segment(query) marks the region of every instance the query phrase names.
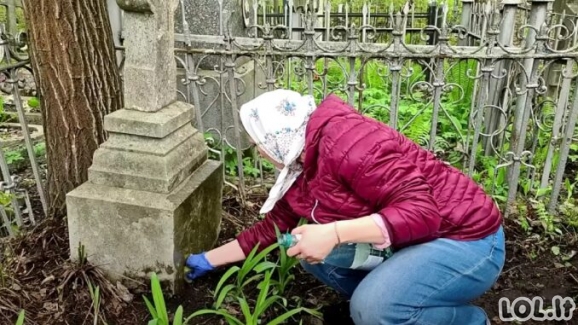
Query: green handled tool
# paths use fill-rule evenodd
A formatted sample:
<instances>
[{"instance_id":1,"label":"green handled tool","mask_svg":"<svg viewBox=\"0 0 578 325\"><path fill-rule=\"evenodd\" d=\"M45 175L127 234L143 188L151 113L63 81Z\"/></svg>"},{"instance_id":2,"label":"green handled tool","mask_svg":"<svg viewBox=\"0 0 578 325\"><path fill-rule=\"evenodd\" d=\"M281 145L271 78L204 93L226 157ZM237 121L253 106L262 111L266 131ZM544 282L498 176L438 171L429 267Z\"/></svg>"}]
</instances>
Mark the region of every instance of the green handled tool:
<instances>
[{"instance_id":1,"label":"green handled tool","mask_svg":"<svg viewBox=\"0 0 578 325\"><path fill-rule=\"evenodd\" d=\"M190 283L188 284L192 283L192 281L188 279L186 275L191 271L193 270L187 266L185 266L184 269L184 278L185 282Z\"/></svg>"}]
</instances>

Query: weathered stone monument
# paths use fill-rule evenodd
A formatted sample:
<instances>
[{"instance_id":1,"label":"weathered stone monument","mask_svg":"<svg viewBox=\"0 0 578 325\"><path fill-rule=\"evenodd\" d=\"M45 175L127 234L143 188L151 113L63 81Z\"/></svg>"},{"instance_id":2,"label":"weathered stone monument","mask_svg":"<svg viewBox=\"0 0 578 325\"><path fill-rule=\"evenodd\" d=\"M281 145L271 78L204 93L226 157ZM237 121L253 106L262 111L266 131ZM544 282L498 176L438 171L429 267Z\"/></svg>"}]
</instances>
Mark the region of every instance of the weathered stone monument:
<instances>
[{"instance_id":1,"label":"weathered stone monument","mask_svg":"<svg viewBox=\"0 0 578 325\"><path fill-rule=\"evenodd\" d=\"M95 152L93 163L89 170L89 180L68 194L67 202L71 255L76 260L79 244L83 245L89 260L105 270L111 279L119 279L123 276L148 278L149 272L156 272L161 279L171 283L173 293L179 292L183 285L183 266L187 254L211 248L217 240L221 217L222 177L223 173L221 163L207 159L207 148L202 134L192 126L193 106L176 100L176 64L174 58L174 13L178 0L117 0L120 7L124 10L126 59L124 71L125 109L114 112L105 117L105 126L110 138Z\"/></svg>"}]
</instances>

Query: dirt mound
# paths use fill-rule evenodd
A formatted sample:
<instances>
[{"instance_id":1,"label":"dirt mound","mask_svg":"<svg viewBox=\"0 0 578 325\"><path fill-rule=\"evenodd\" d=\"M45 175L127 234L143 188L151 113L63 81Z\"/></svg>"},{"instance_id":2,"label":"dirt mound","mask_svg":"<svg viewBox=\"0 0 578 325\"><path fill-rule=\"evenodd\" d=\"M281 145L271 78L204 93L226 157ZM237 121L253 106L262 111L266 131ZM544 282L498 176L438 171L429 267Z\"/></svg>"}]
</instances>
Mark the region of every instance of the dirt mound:
<instances>
[{"instance_id":1,"label":"dirt mound","mask_svg":"<svg viewBox=\"0 0 578 325\"><path fill-rule=\"evenodd\" d=\"M18 314L23 308L26 312L26 324L75 324L92 323L95 309L93 304L96 300L91 297L91 287L94 293L98 287L100 299L98 317L104 320L125 319L127 325L140 323L126 311L133 296L121 285L115 285L106 280L100 270L84 260L75 263L69 260L68 239L65 220L47 219L25 235L9 241L5 239L0 244L2 255L0 259L0 324L14 324Z\"/></svg>"}]
</instances>

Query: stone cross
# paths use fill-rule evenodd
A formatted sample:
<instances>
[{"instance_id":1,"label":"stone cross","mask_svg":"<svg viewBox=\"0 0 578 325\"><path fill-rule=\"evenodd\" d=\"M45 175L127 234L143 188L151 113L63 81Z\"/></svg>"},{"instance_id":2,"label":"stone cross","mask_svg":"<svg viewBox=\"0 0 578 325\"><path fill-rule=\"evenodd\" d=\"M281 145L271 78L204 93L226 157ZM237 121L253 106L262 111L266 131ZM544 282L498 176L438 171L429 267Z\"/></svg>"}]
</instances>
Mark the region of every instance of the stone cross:
<instances>
[{"instance_id":1,"label":"stone cross","mask_svg":"<svg viewBox=\"0 0 578 325\"><path fill-rule=\"evenodd\" d=\"M170 284L169 292L178 293L184 288L184 261L189 254L211 249L218 237L221 218L223 176L222 163L208 159L204 135L192 126L194 106L177 100L173 15L177 0L117 0L121 8L126 11L126 59L124 75L124 88L125 108L105 116L104 126L110 138L94 152L93 163L88 172L88 181L67 194L68 223L72 259L78 259L79 244L84 246L89 260L103 269L110 279L142 278L148 281L151 271Z\"/></svg>"},{"instance_id":2,"label":"stone cross","mask_svg":"<svg viewBox=\"0 0 578 325\"><path fill-rule=\"evenodd\" d=\"M178 4L178 0L117 0L119 7L125 11L124 20L126 34L125 43L125 60L124 75L125 93L124 97L126 109L156 112L176 100L176 68L174 56L174 13Z\"/></svg>"}]
</instances>

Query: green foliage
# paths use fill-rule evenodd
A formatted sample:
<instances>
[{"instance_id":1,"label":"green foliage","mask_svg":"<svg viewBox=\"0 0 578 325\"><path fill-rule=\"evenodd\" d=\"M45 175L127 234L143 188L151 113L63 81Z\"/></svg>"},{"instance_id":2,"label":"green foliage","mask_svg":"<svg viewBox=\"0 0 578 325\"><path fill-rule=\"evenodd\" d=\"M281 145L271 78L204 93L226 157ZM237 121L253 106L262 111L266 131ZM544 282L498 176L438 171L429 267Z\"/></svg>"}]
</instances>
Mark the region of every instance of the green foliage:
<instances>
[{"instance_id":1,"label":"green foliage","mask_svg":"<svg viewBox=\"0 0 578 325\"><path fill-rule=\"evenodd\" d=\"M8 209L11 204L12 200L14 199L14 195L13 195L8 192L0 191L0 205L4 206L6 210L7 209Z\"/></svg>"},{"instance_id":2,"label":"green foliage","mask_svg":"<svg viewBox=\"0 0 578 325\"><path fill-rule=\"evenodd\" d=\"M299 263L293 258L289 258L283 250L278 263L268 262L265 257L280 246L273 244L259 252L259 246L255 247L247 257L241 267L233 266L224 273L217 285L214 295L214 302L212 308L198 310L186 318L183 317L183 307L179 306L173 319L173 325L189 324L191 319L203 315L215 315L223 317L228 324L253 325L261 325L266 317L270 316L272 308L276 313L280 307L285 311L266 323L270 325L282 324L287 320L301 313L306 313L316 316L321 316L317 310L303 307L299 304L292 309L287 299L283 295L288 284L295 277L290 274L292 267ZM143 298L151 316L150 325L170 325L167 309L159 279L155 273L151 274L152 303L145 295ZM236 305L241 311L241 320L229 311ZM252 293L253 287L259 291L256 300L249 299L248 293Z\"/></svg>"},{"instance_id":3,"label":"green foliage","mask_svg":"<svg viewBox=\"0 0 578 325\"><path fill-rule=\"evenodd\" d=\"M78 263L81 266L86 265L88 261L86 252L85 247L80 241L77 249Z\"/></svg>"},{"instance_id":4,"label":"green foliage","mask_svg":"<svg viewBox=\"0 0 578 325\"><path fill-rule=\"evenodd\" d=\"M220 316L226 320L228 324L243 325L256 325L261 324L272 308L281 308L286 311L268 322L269 325L281 324L287 320L303 312L317 316L321 316L318 311L300 306L290 308L288 301L282 296L288 284L295 277L289 274L291 269L296 264L295 260L290 258L282 250L278 263L269 262L264 258L274 249L279 248L279 244L274 244L257 253L258 246L253 249L246 259L241 268L233 266L223 275L218 284L214 295L215 301L213 308L196 311L187 320L203 315L215 315ZM257 298L253 303L246 293L249 291L249 284L255 281L259 281L256 286L258 293ZM242 311L242 318L240 319L230 312L232 304L236 306ZM228 284L224 285L235 274L237 279ZM227 307L224 302L228 302Z\"/></svg>"},{"instance_id":5,"label":"green foliage","mask_svg":"<svg viewBox=\"0 0 578 325\"><path fill-rule=\"evenodd\" d=\"M275 282L277 286L277 291L280 293L284 293L289 283L295 279L295 275L291 273L294 267L299 264L299 260L293 257L287 256L287 249L280 245L276 245L279 249L279 265L277 269L278 278ZM277 237L280 237L281 234L278 228L275 225L275 229Z\"/></svg>"},{"instance_id":6,"label":"green foliage","mask_svg":"<svg viewBox=\"0 0 578 325\"><path fill-rule=\"evenodd\" d=\"M6 113L4 103L4 97L2 96L0 96L0 123L10 121L10 115Z\"/></svg>"},{"instance_id":7,"label":"green foliage","mask_svg":"<svg viewBox=\"0 0 578 325\"><path fill-rule=\"evenodd\" d=\"M221 160L221 155L223 155L223 161L226 174L232 177L235 177L239 175L238 168L238 158L236 150L232 147L228 145L217 145L215 140L209 132L204 135L206 142L210 149L209 154L209 158L217 160ZM274 166L270 162L263 160L257 158L257 154L253 148L252 148L242 152L243 158L242 157L243 174L252 177L259 177L267 172L271 172L274 170Z\"/></svg>"},{"instance_id":8,"label":"green foliage","mask_svg":"<svg viewBox=\"0 0 578 325\"><path fill-rule=\"evenodd\" d=\"M10 150L5 152L5 157L8 165L14 165L25 161L25 159L22 153L22 151L18 150Z\"/></svg>"},{"instance_id":9,"label":"green foliage","mask_svg":"<svg viewBox=\"0 0 578 325\"><path fill-rule=\"evenodd\" d=\"M101 301L100 292L100 287L98 286L94 287L90 281L87 281L89 292L92 302L93 314L94 318L93 325L97 325L98 323L98 319L100 312Z\"/></svg>"},{"instance_id":10,"label":"green foliage","mask_svg":"<svg viewBox=\"0 0 578 325\"><path fill-rule=\"evenodd\" d=\"M38 98L34 97L33 97L29 99L28 99L27 103L30 108L39 108L40 106L40 102Z\"/></svg>"},{"instance_id":11,"label":"green foliage","mask_svg":"<svg viewBox=\"0 0 578 325\"><path fill-rule=\"evenodd\" d=\"M269 309L278 304L286 309L288 300L277 294L273 293L272 289L272 282L271 278L273 274L272 270L266 271L263 280L258 284L259 292L252 310L247 296L241 295L235 297L241 310L243 318L240 319L229 313L227 309L223 308L217 309L206 309L200 310L192 314L190 318L196 317L202 315L212 314L222 316L229 324L242 325L256 325L261 324ZM299 307L288 310L267 323L270 325L281 324L292 317L302 312L306 312L312 314L317 314L314 310L302 307Z\"/></svg>"},{"instance_id":12,"label":"green foliage","mask_svg":"<svg viewBox=\"0 0 578 325\"><path fill-rule=\"evenodd\" d=\"M7 164L12 168L18 169L29 162L27 149L23 146L19 146L12 149L5 151L5 156ZM34 145L33 149L36 157L39 158L45 157L46 153L46 146L45 142L39 142Z\"/></svg>"},{"instance_id":13,"label":"green foliage","mask_svg":"<svg viewBox=\"0 0 578 325\"><path fill-rule=\"evenodd\" d=\"M143 298L147 307L152 318L148 323L148 325L170 325L168 314L164 297L158 276L154 272L151 276L151 286L154 305L145 295ZM179 306L174 316L172 324L174 325L178 325L187 324L183 318L183 310L182 306Z\"/></svg>"},{"instance_id":14,"label":"green foliage","mask_svg":"<svg viewBox=\"0 0 578 325\"><path fill-rule=\"evenodd\" d=\"M266 271L275 268L275 264L266 260L266 256L275 249L278 245L272 245L264 249L257 254L258 245L247 257L241 267L233 266L223 275L217 285L214 297L215 301L214 308L220 308L226 297L231 294L237 295L241 295L244 289L250 284L263 278ZM235 281L231 284L225 285L226 282L235 275ZM251 276L248 276L252 273L256 273Z\"/></svg>"},{"instance_id":15,"label":"green foliage","mask_svg":"<svg viewBox=\"0 0 578 325\"><path fill-rule=\"evenodd\" d=\"M13 201L17 199L16 195L11 193L7 191L0 191L0 204L4 210L10 221L14 216L15 216L14 211L12 204ZM18 229L17 225L12 225L13 231L17 233L19 229ZM0 224L2 222L1 218L0 220Z\"/></svg>"},{"instance_id":16,"label":"green foliage","mask_svg":"<svg viewBox=\"0 0 578 325\"><path fill-rule=\"evenodd\" d=\"M41 157L46 155L46 143L44 142L40 142L34 145L34 151L36 155L36 156Z\"/></svg>"}]
</instances>

